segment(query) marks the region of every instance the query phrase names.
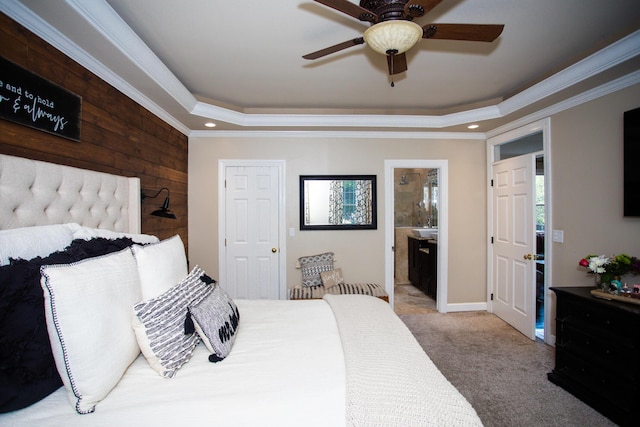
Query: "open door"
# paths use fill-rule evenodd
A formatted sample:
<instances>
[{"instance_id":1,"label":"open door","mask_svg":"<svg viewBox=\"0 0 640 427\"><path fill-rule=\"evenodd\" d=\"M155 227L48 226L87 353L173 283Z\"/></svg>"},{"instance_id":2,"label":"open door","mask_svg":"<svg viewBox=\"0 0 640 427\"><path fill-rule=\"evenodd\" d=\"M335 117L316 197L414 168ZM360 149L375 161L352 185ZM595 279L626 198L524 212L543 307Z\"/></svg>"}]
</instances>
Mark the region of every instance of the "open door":
<instances>
[{"instance_id":1,"label":"open door","mask_svg":"<svg viewBox=\"0 0 640 427\"><path fill-rule=\"evenodd\" d=\"M493 312L531 339L535 339L536 309L535 261L536 257L535 208L535 154L527 154L496 162L493 166L493 253L492 257L493 271L492 301L493 305Z\"/></svg>"}]
</instances>

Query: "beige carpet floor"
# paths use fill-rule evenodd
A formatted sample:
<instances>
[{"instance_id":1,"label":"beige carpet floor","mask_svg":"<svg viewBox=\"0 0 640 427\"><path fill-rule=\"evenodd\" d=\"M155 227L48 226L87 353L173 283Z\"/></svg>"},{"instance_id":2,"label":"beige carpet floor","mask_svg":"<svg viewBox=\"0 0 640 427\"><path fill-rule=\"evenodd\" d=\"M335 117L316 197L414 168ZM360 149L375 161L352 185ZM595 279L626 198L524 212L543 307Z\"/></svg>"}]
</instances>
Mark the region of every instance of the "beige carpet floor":
<instances>
[{"instance_id":1,"label":"beige carpet floor","mask_svg":"<svg viewBox=\"0 0 640 427\"><path fill-rule=\"evenodd\" d=\"M615 424L561 388L547 380L547 375L554 367L554 348L539 341L532 341L492 314L485 312L440 313L432 310L419 313L398 313L401 318L411 331L429 356L448 379L473 405L485 426L541 426L586 427L615 426ZM424 302L415 304L403 303L399 310L417 310Z\"/></svg>"}]
</instances>

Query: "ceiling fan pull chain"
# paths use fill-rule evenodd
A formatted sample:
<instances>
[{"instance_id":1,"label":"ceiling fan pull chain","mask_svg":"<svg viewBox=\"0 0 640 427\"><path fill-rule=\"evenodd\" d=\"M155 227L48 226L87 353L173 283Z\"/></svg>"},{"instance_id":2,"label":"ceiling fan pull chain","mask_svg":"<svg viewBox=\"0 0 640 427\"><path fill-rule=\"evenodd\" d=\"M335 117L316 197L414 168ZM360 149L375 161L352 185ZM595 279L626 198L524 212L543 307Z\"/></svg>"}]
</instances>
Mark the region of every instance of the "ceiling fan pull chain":
<instances>
[{"instance_id":1,"label":"ceiling fan pull chain","mask_svg":"<svg viewBox=\"0 0 640 427\"><path fill-rule=\"evenodd\" d=\"M390 59L390 71L391 77L392 77L390 86L395 88L395 84L393 80L394 70L394 56L398 51L394 49L391 49L387 51L387 53Z\"/></svg>"}]
</instances>

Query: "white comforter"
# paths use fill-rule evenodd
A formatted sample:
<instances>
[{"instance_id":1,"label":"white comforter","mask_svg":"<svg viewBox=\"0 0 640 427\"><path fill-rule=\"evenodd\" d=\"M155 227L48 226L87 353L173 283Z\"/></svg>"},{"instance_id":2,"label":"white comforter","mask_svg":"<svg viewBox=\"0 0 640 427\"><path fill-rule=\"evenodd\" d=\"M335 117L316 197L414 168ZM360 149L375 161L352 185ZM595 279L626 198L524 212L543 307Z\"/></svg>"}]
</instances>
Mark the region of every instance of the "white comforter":
<instances>
[{"instance_id":1,"label":"white comforter","mask_svg":"<svg viewBox=\"0 0 640 427\"><path fill-rule=\"evenodd\" d=\"M331 308L322 300L298 301L255 301L235 300L241 315L239 330L232 352L224 361L214 364L208 361L208 353L203 344L199 345L191 360L171 379L164 379L151 369L142 354L130 367L120 382L96 408L95 414L78 415L67 399L66 392L62 388L45 399L23 410L0 415L0 426L194 426L202 425L229 426L345 426L345 382L344 359L337 327Z\"/></svg>"},{"instance_id":2,"label":"white comforter","mask_svg":"<svg viewBox=\"0 0 640 427\"><path fill-rule=\"evenodd\" d=\"M324 300L276 301L235 300L240 312L240 324L235 343L229 357L216 364L208 362L208 351L201 343L192 358L172 379L161 378L140 355L129 368L120 382L96 408L95 414L77 415L62 389L29 408L0 416L0 426L185 426L189 425L307 427L373 426L388 427L431 426L480 426L481 422L475 411L462 395L447 381L386 302L372 297L358 295L328 296Z\"/></svg>"}]
</instances>

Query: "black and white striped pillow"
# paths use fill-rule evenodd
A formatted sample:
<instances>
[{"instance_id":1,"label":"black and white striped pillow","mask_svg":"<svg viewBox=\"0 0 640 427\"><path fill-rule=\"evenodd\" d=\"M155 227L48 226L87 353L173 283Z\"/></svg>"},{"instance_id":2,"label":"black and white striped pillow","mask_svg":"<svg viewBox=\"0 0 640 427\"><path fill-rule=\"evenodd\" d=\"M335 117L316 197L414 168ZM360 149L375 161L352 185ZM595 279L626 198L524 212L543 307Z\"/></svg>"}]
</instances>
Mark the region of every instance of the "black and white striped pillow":
<instances>
[{"instance_id":1,"label":"black and white striped pillow","mask_svg":"<svg viewBox=\"0 0 640 427\"><path fill-rule=\"evenodd\" d=\"M201 268L196 266L186 278L156 298L141 302L134 306L134 315L133 325L137 340L141 350L151 366L155 370L164 377L171 378L191 357L196 346L200 342L197 333L185 334L184 322L190 305L198 304L212 292L214 280L207 276Z\"/></svg>"}]
</instances>

